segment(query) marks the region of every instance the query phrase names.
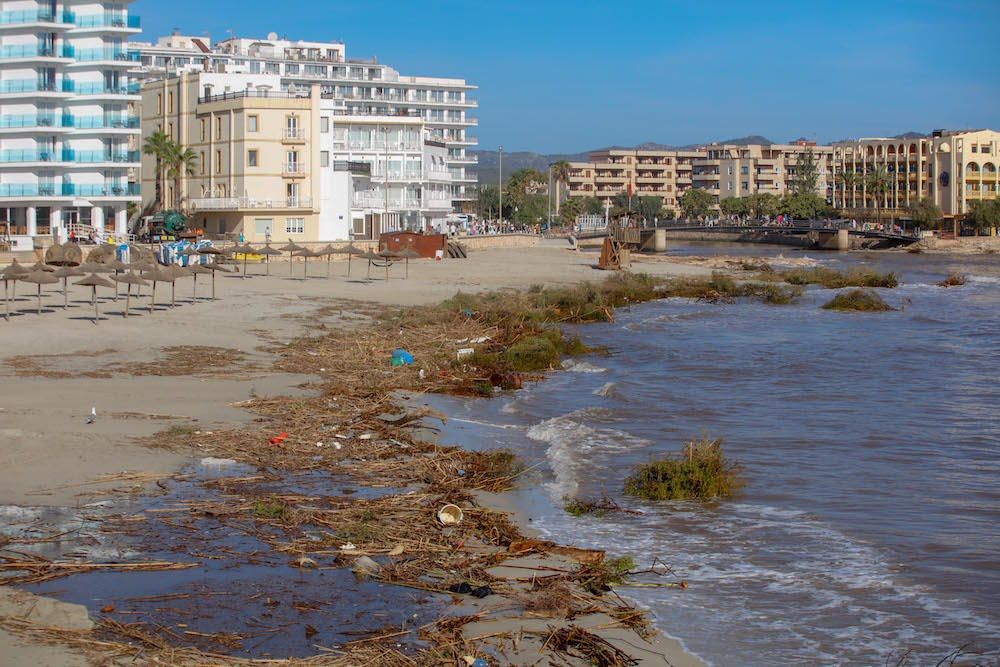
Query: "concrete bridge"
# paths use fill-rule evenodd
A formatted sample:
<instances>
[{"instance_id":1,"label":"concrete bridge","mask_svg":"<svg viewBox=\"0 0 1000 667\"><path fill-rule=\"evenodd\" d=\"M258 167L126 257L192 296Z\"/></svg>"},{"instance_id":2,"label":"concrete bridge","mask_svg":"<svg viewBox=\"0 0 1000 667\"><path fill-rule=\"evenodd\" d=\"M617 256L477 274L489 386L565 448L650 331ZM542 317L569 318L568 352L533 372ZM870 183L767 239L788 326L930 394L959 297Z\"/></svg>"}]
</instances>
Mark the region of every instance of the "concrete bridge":
<instances>
[{"instance_id":1,"label":"concrete bridge","mask_svg":"<svg viewBox=\"0 0 1000 667\"><path fill-rule=\"evenodd\" d=\"M849 224L814 221L804 221L790 225L749 224L745 225L723 224L704 225L698 224L661 224L654 227L637 229L636 247L641 250L660 251L665 248L667 240L703 241L780 244L804 248L828 250L879 249L909 245L919 240L918 236L851 228ZM595 230L577 236L581 245L589 245L607 236L605 231Z\"/></svg>"}]
</instances>

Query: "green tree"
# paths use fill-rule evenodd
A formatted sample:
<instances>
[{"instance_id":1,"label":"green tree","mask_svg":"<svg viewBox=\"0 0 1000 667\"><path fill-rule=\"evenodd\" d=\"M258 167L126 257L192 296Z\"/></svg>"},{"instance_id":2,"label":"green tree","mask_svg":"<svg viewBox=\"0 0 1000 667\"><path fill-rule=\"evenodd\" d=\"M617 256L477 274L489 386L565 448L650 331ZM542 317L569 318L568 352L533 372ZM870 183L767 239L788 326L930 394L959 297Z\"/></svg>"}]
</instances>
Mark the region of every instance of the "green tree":
<instances>
[{"instance_id":1,"label":"green tree","mask_svg":"<svg viewBox=\"0 0 1000 667\"><path fill-rule=\"evenodd\" d=\"M749 211L749 205L748 198L728 197L720 200L720 210L723 214L728 216L735 215L746 215Z\"/></svg>"},{"instance_id":2,"label":"green tree","mask_svg":"<svg viewBox=\"0 0 1000 667\"><path fill-rule=\"evenodd\" d=\"M499 190L497 186L486 184L481 184L477 189L475 205L475 210L478 216L482 219L492 219L497 215L499 207Z\"/></svg>"},{"instance_id":3,"label":"green tree","mask_svg":"<svg viewBox=\"0 0 1000 667\"><path fill-rule=\"evenodd\" d=\"M794 194L815 194L818 180L818 169L812 148L809 148L799 155L796 162L794 179L792 180Z\"/></svg>"},{"instance_id":4,"label":"green tree","mask_svg":"<svg viewBox=\"0 0 1000 667\"><path fill-rule=\"evenodd\" d=\"M989 200L974 201L970 205L970 209L965 220L979 233L988 233L989 229L1000 227L1000 200L995 199Z\"/></svg>"},{"instance_id":5,"label":"green tree","mask_svg":"<svg viewBox=\"0 0 1000 667\"><path fill-rule=\"evenodd\" d=\"M711 194L704 190L699 188L689 188L680 196L680 207L684 218L689 219L697 219L702 218L708 214L714 204L714 200Z\"/></svg>"},{"instance_id":6,"label":"green tree","mask_svg":"<svg viewBox=\"0 0 1000 667\"><path fill-rule=\"evenodd\" d=\"M578 198L569 198L563 204L557 218L561 225L568 227L575 224L577 216L582 214L584 209L585 200Z\"/></svg>"},{"instance_id":7,"label":"green tree","mask_svg":"<svg viewBox=\"0 0 1000 667\"><path fill-rule=\"evenodd\" d=\"M605 209L604 201L596 197L586 197L583 202L583 213L594 215L597 214L603 214Z\"/></svg>"},{"instance_id":8,"label":"green tree","mask_svg":"<svg viewBox=\"0 0 1000 667\"><path fill-rule=\"evenodd\" d=\"M930 198L924 197L909 206L908 211L909 216L923 229L929 229L934 228L942 216L942 210Z\"/></svg>"},{"instance_id":9,"label":"green tree","mask_svg":"<svg viewBox=\"0 0 1000 667\"><path fill-rule=\"evenodd\" d=\"M779 202L778 197L770 193L755 193L745 198L747 202L748 211L753 218L760 219L766 216L774 216L778 211L778 206Z\"/></svg>"},{"instance_id":10,"label":"green tree","mask_svg":"<svg viewBox=\"0 0 1000 667\"><path fill-rule=\"evenodd\" d=\"M161 130L157 130L145 139L142 150L144 154L149 155L155 159L155 181L154 210L165 207L164 196L166 177L165 166L173 144L172 140Z\"/></svg>"},{"instance_id":11,"label":"green tree","mask_svg":"<svg viewBox=\"0 0 1000 667\"><path fill-rule=\"evenodd\" d=\"M550 169L551 177L555 185L555 210L558 215L560 208L561 184L568 184L571 171L571 167L569 162L565 160L560 160L550 164Z\"/></svg>"},{"instance_id":12,"label":"green tree","mask_svg":"<svg viewBox=\"0 0 1000 667\"><path fill-rule=\"evenodd\" d=\"M662 207L657 215L660 221L668 221L676 219L676 212L673 208Z\"/></svg>"},{"instance_id":13,"label":"green tree","mask_svg":"<svg viewBox=\"0 0 1000 667\"><path fill-rule=\"evenodd\" d=\"M875 209L878 223L881 224L881 216L886 196L891 186L891 180L884 166L878 166L867 173L865 177L865 184L868 196L871 198Z\"/></svg>"},{"instance_id":14,"label":"green tree","mask_svg":"<svg viewBox=\"0 0 1000 667\"><path fill-rule=\"evenodd\" d=\"M171 141L165 159L166 175L174 181L174 200L171 206L178 211L181 207L181 181L184 175L194 176L197 160L197 154L190 148L183 148L179 143Z\"/></svg>"},{"instance_id":15,"label":"green tree","mask_svg":"<svg viewBox=\"0 0 1000 667\"><path fill-rule=\"evenodd\" d=\"M814 193L800 192L795 192L781 198L779 205L779 211L796 219L800 219L804 220L822 218L828 207L825 200Z\"/></svg>"}]
</instances>

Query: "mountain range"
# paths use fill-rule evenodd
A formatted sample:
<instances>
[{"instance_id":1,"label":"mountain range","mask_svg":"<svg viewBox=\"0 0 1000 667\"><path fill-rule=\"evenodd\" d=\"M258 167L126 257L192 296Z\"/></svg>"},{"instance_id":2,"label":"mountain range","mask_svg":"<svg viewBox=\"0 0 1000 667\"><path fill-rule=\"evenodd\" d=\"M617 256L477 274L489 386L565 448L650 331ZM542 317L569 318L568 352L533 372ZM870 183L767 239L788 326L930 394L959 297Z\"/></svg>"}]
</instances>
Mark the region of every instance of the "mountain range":
<instances>
[{"instance_id":1,"label":"mountain range","mask_svg":"<svg viewBox=\"0 0 1000 667\"><path fill-rule=\"evenodd\" d=\"M611 146L575 153L564 153L544 154L528 151L504 152L503 159L504 174L508 175L520 169L529 168L542 172L546 171L549 165L560 160L571 162L584 162L589 160L589 155L593 152L611 149L664 150L693 150L710 144L705 143L682 145L673 145L654 142L645 142L634 146ZM478 158L478 165L474 167L479 183L497 183L499 175L499 155L497 150L474 150L469 152ZM742 137L717 141L711 143L737 145L748 145L752 144L769 145L776 143L761 135L750 135ZM902 139L909 139L928 136L924 133L914 132L906 132L891 138Z\"/></svg>"}]
</instances>

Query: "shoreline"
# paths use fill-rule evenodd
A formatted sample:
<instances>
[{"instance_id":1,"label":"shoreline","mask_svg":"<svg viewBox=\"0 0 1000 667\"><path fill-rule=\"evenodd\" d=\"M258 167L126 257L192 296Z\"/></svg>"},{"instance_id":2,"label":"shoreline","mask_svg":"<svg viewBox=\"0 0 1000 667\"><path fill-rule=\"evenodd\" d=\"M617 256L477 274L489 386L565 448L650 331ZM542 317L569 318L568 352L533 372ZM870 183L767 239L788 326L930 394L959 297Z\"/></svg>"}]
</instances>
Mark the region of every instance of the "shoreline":
<instances>
[{"instance_id":1,"label":"shoreline","mask_svg":"<svg viewBox=\"0 0 1000 667\"><path fill-rule=\"evenodd\" d=\"M192 402L204 405L219 404L218 398L229 407L220 411L219 408L200 413L191 409L174 410L165 406L176 407L178 398L160 396L142 406L144 409L133 409L136 395L155 396L157 391L162 391L162 385L183 386L186 394L191 389L190 377L185 375L168 376L164 377L153 375L149 387L142 389L140 385L146 381L134 377L119 383L125 387L115 400L130 404L128 410L123 409L108 412L103 405L97 423L101 425L106 421L113 427L109 432L95 434L97 438L110 438L118 443L124 443L125 449L132 450L134 445L129 444L134 436L158 431L149 425L156 425L160 418L165 422L208 424L213 428L244 423L253 416L241 407L240 391L259 396L261 391L266 391L268 396L280 394L283 386L286 389L294 384L296 376L284 374L276 386L269 385L265 379L272 373L257 374L248 388L246 382L232 381L205 374L196 384L204 384L206 393L188 397ZM107 387L116 382L115 378L73 378L93 371L93 360L99 360L98 367L103 367L106 361L116 360L119 365L142 365L144 356L128 353L127 337L121 340L121 349L105 356L95 355L90 361L83 361L81 356L73 354L74 346L83 343L89 336L90 330L79 331L79 323L59 348L68 356L54 362L51 355L40 355L48 376L33 379L38 388L26 387L25 397L37 396L45 385L54 382L66 388L67 393L62 399L67 404L80 403L80 394L88 391L85 387ZM48 487L61 487L53 496L42 497L45 503L54 505L71 505L80 486L93 480L95 470L103 467L107 473L115 470L114 466L124 462L120 459L121 444L117 444L108 448L109 459L94 461L96 469L46 469L45 460L39 462L35 473L21 476L22 486L15 488L5 482L5 496L2 500L10 505L24 505L26 500L38 498L32 494L38 491L38 481L58 481L58 484L48 484ZM31 439L33 432L43 437L48 433L51 438L50 429L54 424L61 435L58 439L66 438L74 430L79 430L80 420L85 412L75 412L80 406L74 405L74 410L66 410L54 417L26 403L18 405L4 402L4 406L11 405L20 428L6 429L1 433L5 442ZM278 317L287 318L290 315L296 320L291 326L278 327L284 331L280 335L275 331L273 314L265 318L268 321L266 340L284 339L289 340L295 337L295 332L308 331L310 316L317 306L323 308L320 302L314 303L301 297L278 297L294 307ZM162 477L186 463L197 461L197 455L167 456L165 459L162 452L139 452L139 459L132 465L143 466L147 462L160 467ZM0 632L0 647L10 645L10 656L16 665L20 654L26 661L40 649L37 644L14 640L7 633ZM527 281L540 279L551 283L573 284L580 279L558 275L558 267L547 266L547 275L520 275L520 284L512 286L521 289L534 283ZM397 289L389 298L358 302L362 312L369 306L383 309L392 305L405 305L398 302L408 295ZM416 294L409 294L409 301L428 302L434 300L443 288L454 293L455 282L449 279L434 289ZM665 635L666 644L658 652L670 654L674 664L704 664L689 655L675 655L680 648L679 643L670 646ZM259 339L260 332L244 331L243 336L248 340L243 346L252 360L249 365L252 368L253 362L263 363L257 346L251 345L252 339ZM678 266L663 267L659 272L666 275L689 275L703 273L707 271ZM496 505L495 509L503 510L505 495L483 497L486 506ZM493 284L483 285L481 282L475 286L485 289L504 288L504 282L510 282L507 275L493 279ZM579 258L561 249L558 253L579 266ZM354 318L349 305L340 309L338 317ZM0 603L0 614L10 615L13 607ZM17 332L29 327L27 316L18 316L25 319L25 323L17 322ZM226 286L239 287L242 281L232 277L225 281L230 284ZM105 324L96 331L104 333L120 323ZM229 393L218 391L227 381L233 385ZM516 618L511 626L511 618L502 626L512 631L517 624ZM68 612L79 613L72 604L65 607ZM112 340L125 332L110 332ZM260 300L252 291L249 294L251 301ZM10 457L10 462L17 466L17 455ZM216 332L216 337L226 337L226 332ZM23 653L15 652L15 647L23 647ZM594 280L602 275L590 275L589 279ZM26 342L33 332L25 332ZM31 323L34 329L39 328L37 321ZM92 460L89 454L80 460ZM122 481L110 481L111 487ZM377 287L391 288L391 284ZM59 459L59 452L52 454ZM60 649L53 649L55 656ZM587 265L587 273L593 270ZM276 298L273 296L267 298L272 301ZM32 384L24 379L23 384ZM506 261L501 261L501 265L506 265ZM208 397L214 395L215 401ZM208 304L199 304L198 308ZM132 324L132 318L126 322Z\"/></svg>"}]
</instances>

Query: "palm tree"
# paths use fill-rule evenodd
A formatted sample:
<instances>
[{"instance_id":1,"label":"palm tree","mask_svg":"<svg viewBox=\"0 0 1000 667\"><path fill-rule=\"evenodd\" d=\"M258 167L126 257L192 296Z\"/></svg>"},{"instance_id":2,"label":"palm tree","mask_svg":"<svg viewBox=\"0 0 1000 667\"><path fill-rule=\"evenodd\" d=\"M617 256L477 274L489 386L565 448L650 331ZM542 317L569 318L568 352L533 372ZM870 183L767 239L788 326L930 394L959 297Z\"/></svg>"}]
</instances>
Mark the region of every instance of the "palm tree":
<instances>
[{"instance_id":1,"label":"palm tree","mask_svg":"<svg viewBox=\"0 0 1000 667\"><path fill-rule=\"evenodd\" d=\"M143 153L155 157L155 187L154 208L161 208L164 204L165 176L164 168L173 143L166 133L161 130L157 130L147 137L143 145Z\"/></svg>"},{"instance_id":2,"label":"palm tree","mask_svg":"<svg viewBox=\"0 0 1000 667\"><path fill-rule=\"evenodd\" d=\"M556 207L555 211L558 216L560 206L560 183L568 183L571 171L571 167L568 161L560 160L550 165L550 172L556 184Z\"/></svg>"},{"instance_id":3,"label":"palm tree","mask_svg":"<svg viewBox=\"0 0 1000 667\"><path fill-rule=\"evenodd\" d=\"M184 175L191 176L195 174L195 167L197 160L197 154L190 148L184 148L178 143L171 141L169 151L166 157L167 175L174 180L174 197L173 208L179 211L181 204L181 180Z\"/></svg>"},{"instance_id":4,"label":"palm tree","mask_svg":"<svg viewBox=\"0 0 1000 667\"><path fill-rule=\"evenodd\" d=\"M868 191L872 197L876 209L878 225L881 224L881 214L885 197L891 186L891 181L889 175L884 166L878 166L868 172L865 179L865 184Z\"/></svg>"},{"instance_id":5,"label":"palm tree","mask_svg":"<svg viewBox=\"0 0 1000 667\"><path fill-rule=\"evenodd\" d=\"M836 175L841 184L843 189L843 200L845 209L853 207L854 198L853 193L854 188L858 181L857 174L854 170L845 170ZM852 195L851 198L852 206L848 207L847 200L848 193L849 189Z\"/></svg>"}]
</instances>

